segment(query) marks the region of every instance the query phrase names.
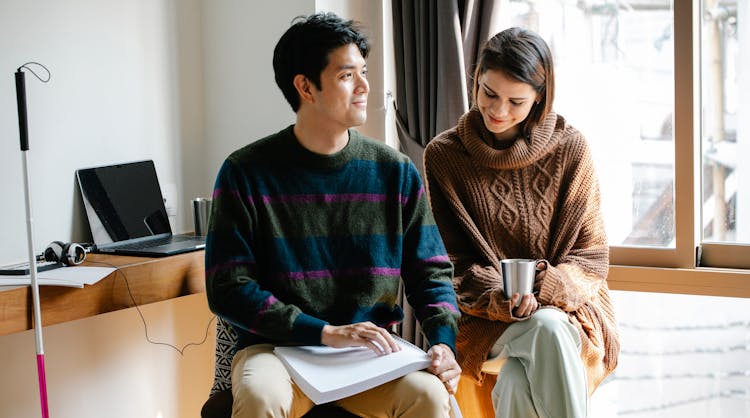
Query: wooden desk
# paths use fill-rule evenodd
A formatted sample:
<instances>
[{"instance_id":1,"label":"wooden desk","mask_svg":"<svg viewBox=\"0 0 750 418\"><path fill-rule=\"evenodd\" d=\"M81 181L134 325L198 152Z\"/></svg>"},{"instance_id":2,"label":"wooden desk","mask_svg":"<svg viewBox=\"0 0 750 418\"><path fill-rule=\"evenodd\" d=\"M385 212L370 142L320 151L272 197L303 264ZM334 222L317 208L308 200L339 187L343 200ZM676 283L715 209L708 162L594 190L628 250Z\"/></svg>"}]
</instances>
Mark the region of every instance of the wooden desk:
<instances>
[{"instance_id":1,"label":"wooden desk","mask_svg":"<svg viewBox=\"0 0 750 418\"><path fill-rule=\"evenodd\" d=\"M137 305L142 305L205 291L204 266L204 251L195 251L168 257L155 258L116 256L100 254L89 254L84 265L117 267L117 270L95 284L77 288L54 286L40 286L40 299L43 326L51 325L127 308ZM0 336L31 329L33 325L32 314L32 292L29 286L10 288L6 290L0 289Z\"/></svg>"}]
</instances>

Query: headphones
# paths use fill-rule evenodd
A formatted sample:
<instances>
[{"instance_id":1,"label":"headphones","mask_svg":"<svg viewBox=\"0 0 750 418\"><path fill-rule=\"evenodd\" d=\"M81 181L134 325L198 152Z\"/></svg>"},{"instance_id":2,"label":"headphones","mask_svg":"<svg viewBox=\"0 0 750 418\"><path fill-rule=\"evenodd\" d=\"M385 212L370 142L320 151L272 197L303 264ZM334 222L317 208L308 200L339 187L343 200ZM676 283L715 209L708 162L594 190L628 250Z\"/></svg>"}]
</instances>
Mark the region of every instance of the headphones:
<instances>
[{"instance_id":1,"label":"headphones","mask_svg":"<svg viewBox=\"0 0 750 418\"><path fill-rule=\"evenodd\" d=\"M42 254L36 258L40 261L58 262L68 266L81 264L86 258L87 251L81 244L75 243L64 243L60 241L52 241L47 247Z\"/></svg>"}]
</instances>

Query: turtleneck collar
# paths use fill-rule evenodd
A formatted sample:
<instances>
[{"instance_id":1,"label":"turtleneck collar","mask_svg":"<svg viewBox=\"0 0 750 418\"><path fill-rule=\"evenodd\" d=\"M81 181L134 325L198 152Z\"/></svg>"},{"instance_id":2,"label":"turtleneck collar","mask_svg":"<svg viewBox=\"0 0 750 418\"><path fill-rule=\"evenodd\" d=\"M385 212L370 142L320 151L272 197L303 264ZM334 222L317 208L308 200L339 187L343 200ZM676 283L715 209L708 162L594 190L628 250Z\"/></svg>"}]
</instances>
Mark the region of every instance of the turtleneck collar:
<instances>
[{"instance_id":1,"label":"turtleneck collar","mask_svg":"<svg viewBox=\"0 0 750 418\"><path fill-rule=\"evenodd\" d=\"M471 110L461 117L457 125L457 133L463 145L474 160L481 165L496 169L517 169L531 165L550 152L557 144L561 135L559 134L564 124L564 119L552 112L538 125L533 129L529 138L518 137L507 149L496 149L492 147L494 136L485 126L480 112L475 105Z\"/></svg>"}]
</instances>

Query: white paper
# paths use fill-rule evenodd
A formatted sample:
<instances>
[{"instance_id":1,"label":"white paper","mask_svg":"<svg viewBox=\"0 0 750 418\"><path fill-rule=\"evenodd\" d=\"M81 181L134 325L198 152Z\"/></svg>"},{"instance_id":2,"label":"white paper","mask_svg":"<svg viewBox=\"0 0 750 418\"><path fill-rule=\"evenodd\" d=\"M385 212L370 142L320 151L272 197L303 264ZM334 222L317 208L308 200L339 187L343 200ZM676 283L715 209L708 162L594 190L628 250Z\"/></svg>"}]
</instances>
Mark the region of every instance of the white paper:
<instances>
[{"instance_id":1,"label":"white paper","mask_svg":"<svg viewBox=\"0 0 750 418\"><path fill-rule=\"evenodd\" d=\"M45 285L75 287L81 288L85 285L92 285L103 279L116 270L115 268L107 267L71 266L67 266L37 273L37 281L39 285ZM0 275L0 286L18 286L31 285L30 275Z\"/></svg>"},{"instance_id":2,"label":"white paper","mask_svg":"<svg viewBox=\"0 0 750 418\"><path fill-rule=\"evenodd\" d=\"M401 351L379 356L367 347L335 348L324 346L313 346L275 347L274 351L284 364L297 386L316 404L331 402L356 394L383 384L412 372L427 368L431 362L429 356L421 349L395 335L394 337L402 347ZM463 418L455 398L451 395L450 402L454 418Z\"/></svg>"},{"instance_id":3,"label":"white paper","mask_svg":"<svg viewBox=\"0 0 750 418\"><path fill-rule=\"evenodd\" d=\"M284 364L295 382L310 399L317 404L326 403L350 396L380 385L414 371L421 370L429 366L431 360L424 351L403 340L398 339L403 350L385 355L378 355L368 348L352 348L338 349L327 347L313 346L291 347L276 347L274 351Z\"/></svg>"}]
</instances>

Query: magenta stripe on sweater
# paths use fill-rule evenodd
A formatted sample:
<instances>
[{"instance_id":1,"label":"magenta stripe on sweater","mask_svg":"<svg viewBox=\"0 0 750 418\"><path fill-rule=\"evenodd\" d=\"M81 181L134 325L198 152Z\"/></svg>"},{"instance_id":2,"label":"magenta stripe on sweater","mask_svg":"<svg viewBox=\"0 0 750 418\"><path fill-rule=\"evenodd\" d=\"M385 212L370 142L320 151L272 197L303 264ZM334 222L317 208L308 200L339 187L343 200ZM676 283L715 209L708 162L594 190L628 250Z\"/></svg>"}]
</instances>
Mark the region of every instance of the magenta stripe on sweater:
<instances>
[{"instance_id":1,"label":"magenta stripe on sweater","mask_svg":"<svg viewBox=\"0 0 750 418\"><path fill-rule=\"evenodd\" d=\"M267 204L280 203L320 203L343 202L381 202L386 200L387 196L384 194L358 193L353 193L349 194L314 194L286 195L272 196L266 195L262 196L262 201Z\"/></svg>"},{"instance_id":2,"label":"magenta stripe on sweater","mask_svg":"<svg viewBox=\"0 0 750 418\"><path fill-rule=\"evenodd\" d=\"M424 195L425 191L425 189L423 185L418 191L416 198L418 200Z\"/></svg>"},{"instance_id":3,"label":"magenta stripe on sweater","mask_svg":"<svg viewBox=\"0 0 750 418\"><path fill-rule=\"evenodd\" d=\"M270 295L264 302L263 306L258 310L255 319L254 323L257 323L265 312L267 312L271 307L274 304L279 300L272 295ZM254 326L249 327L249 331L257 333L258 329Z\"/></svg>"},{"instance_id":4,"label":"magenta stripe on sweater","mask_svg":"<svg viewBox=\"0 0 750 418\"><path fill-rule=\"evenodd\" d=\"M446 255L437 255L439 256L430 257L419 261L423 262L421 263L443 262L448 262L450 258Z\"/></svg>"},{"instance_id":5,"label":"magenta stripe on sweater","mask_svg":"<svg viewBox=\"0 0 750 418\"><path fill-rule=\"evenodd\" d=\"M269 310L272 305L275 304L278 300L272 295L268 297L264 303L263 307L258 310L258 314L260 315Z\"/></svg>"},{"instance_id":6,"label":"magenta stripe on sweater","mask_svg":"<svg viewBox=\"0 0 750 418\"><path fill-rule=\"evenodd\" d=\"M445 308L451 311L452 312L457 312L456 308L451 304L447 302L437 302L439 303L430 304L426 305L426 307Z\"/></svg>"},{"instance_id":7,"label":"magenta stripe on sweater","mask_svg":"<svg viewBox=\"0 0 750 418\"><path fill-rule=\"evenodd\" d=\"M267 204L282 203L321 203L344 202L381 202L386 201L387 195L383 194L363 193L352 193L348 194L317 194L283 195L277 196L263 195L261 198L263 203ZM229 195L236 198L240 198L239 191L235 190L229 190L215 189L212 195L213 199L225 194ZM402 205L406 205L409 200L409 196L399 195L397 197ZM424 193L424 188L420 188L416 197L417 201ZM247 196L247 201L253 206L254 200L252 196Z\"/></svg>"},{"instance_id":8,"label":"magenta stripe on sweater","mask_svg":"<svg viewBox=\"0 0 750 418\"><path fill-rule=\"evenodd\" d=\"M225 190L220 188L218 188L214 190L212 194L212 198L214 199L222 195L226 194L236 198L239 198L240 195L238 190L234 189L229 190Z\"/></svg>"},{"instance_id":9,"label":"magenta stripe on sweater","mask_svg":"<svg viewBox=\"0 0 750 418\"><path fill-rule=\"evenodd\" d=\"M409 268L419 268L427 264L436 263L445 263L451 261L447 255L439 255L424 259L420 259L412 262L409 264Z\"/></svg>"},{"instance_id":10,"label":"magenta stripe on sweater","mask_svg":"<svg viewBox=\"0 0 750 418\"><path fill-rule=\"evenodd\" d=\"M410 199L409 196L399 195L399 199L402 205L406 205ZM425 192L425 190L423 186L418 190L416 197L415 198L417 201L422 197Z\"/></svg>"},{"instance_id":11,"label":"magenta stripe on sweater","mask_svg":"<svg viewBox=\"0 0 750 418\"><path fill-rule=\"evenodd\" d=\"M338 276L352 276L364 274L387 276L400 276L401 270L398 268L375 267L371 268L338 270L328 270L300 271L290 272L279 274L283 278L288 278L294 280L317 279L331 278Z\"/></svg>"}]
</instances>

